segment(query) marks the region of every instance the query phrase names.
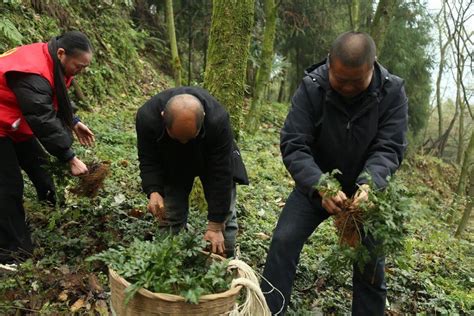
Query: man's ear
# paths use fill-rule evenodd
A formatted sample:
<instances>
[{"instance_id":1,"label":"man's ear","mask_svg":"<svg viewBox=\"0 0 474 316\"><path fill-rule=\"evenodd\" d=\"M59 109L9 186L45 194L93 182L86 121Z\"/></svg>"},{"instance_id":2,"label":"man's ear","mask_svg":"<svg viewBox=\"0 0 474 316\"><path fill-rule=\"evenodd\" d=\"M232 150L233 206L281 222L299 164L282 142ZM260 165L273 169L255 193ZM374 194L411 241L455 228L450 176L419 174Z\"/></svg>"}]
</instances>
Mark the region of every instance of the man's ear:
<instances>
[{"instance_id":1,"label":"man's ear","mask_svg":"<svg viewBox=\"0 0 474 316\"><path fill-rule=\"evenodd\" d=\"M165 115L164 111L161 111L161 116L164 117Z\"/></svg>"},{"instance_id":2,"label":"man's ear","mask_svg":"<svg viewBox=\"0 0 474 316\"><path fill-rule=\"evenodd\" d=\"M65 48L58 48L57 52L57 56L60 61L66 54L65 50L63 49Z\"/></svg>"}]
</instances>

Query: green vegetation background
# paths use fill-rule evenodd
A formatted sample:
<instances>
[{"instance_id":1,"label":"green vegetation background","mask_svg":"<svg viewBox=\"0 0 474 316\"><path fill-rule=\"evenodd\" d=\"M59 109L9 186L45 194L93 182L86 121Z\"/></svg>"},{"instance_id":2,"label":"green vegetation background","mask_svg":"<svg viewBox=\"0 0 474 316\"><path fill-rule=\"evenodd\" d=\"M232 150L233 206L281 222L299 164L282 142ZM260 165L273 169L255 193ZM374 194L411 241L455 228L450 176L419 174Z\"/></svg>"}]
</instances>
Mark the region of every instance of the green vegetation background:
<instances>
[{"instance_id":1,"label":"green vegetation background","mask_svg":"<svg viewBox=\"0 0 474 316\"><path fill-rule=\"evenodd\" d=\"M95 49L95 58L89 72L77 79L91 110L78 113L96 135L97 145L91 149L76 147L77 155L87 161L111 161L111 173L98 197L92 200L71 195L69 191L78 181L67 175L67 171L53 163L59 197L64 204L53 209L36 204L34 190L27 180L25 205L37 247L33 259L22 264L17 273L0 274L0 314L8 314L36 312L45 314L70 312L107 314L107 277L104 265L84 262L85 258L117 244L127 244L135 238L150 239L157 229L153 218L146 213L146 196L141 192L135 143L134 118L137 109L150 97L171 85L172 80L162 73L164 57L155 55L156 49L162 49L164 55L168 53L164 45L133 25L126 3L117 5L105 1L101 6L91 6L88 1L64 2L63 16L53 17L49 14L38 14L28 6L20 4L0 5L4 29L6 19L13 21L23 35L15 34L13 27L0 33L0 52L20 44L45 40L59 33L61 18L74 28L85 31L91 38ZM415 197L405 250L398 258L387 258L386 274L389 289L388 300L393 313L424 314L471 314L474 308L473 279L473 230L466 232L464 240L452 238L455 226L447 224L446 218L451 210L458 219L461 211L457 204L451 203L458 172L456 168L432 157L409 154L399 174ZM262 124L254 136L241 132L240 145L251 181L249 186L238 188L238 211L240 227L238 242L240 257L258 271L262 270L271 234L284 203L294 184L282 164L279 149L279 133L289 105L274 103L265 105ZM316 313L341 314L350 312L351 290L351 267L333 272L325 260L338 241L332 223L329 219L310 238L304 248L299 265L291 309L295 315ZM195 194L192 198L190 225L200 234L204 227L205 215L203 206Z\"/></svg>"}]
</instances>

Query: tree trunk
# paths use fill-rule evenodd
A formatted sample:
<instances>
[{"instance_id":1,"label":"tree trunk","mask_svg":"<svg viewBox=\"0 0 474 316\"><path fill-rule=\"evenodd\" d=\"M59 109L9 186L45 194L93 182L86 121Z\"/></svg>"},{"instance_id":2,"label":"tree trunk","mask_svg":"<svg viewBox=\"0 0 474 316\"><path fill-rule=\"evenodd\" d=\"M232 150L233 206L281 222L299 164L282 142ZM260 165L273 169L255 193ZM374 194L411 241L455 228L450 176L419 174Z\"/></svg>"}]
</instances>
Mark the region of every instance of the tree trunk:
<instances>
[{"instance_id":1,"label":"tree trunk","mask_svg":"<svg viewBox=\"0 0 474 316\"><path fill-rule=\"evenodd\" d=\"M285 88L286 78L286 71L282 73L282 78L280 84L280 85L277 102L282 103L284 99Z\"/></svg>"},{"instance_id":2,"label":"tree trunk","mask_svg":"<svg viewBox=\"0 0 474 316\"><path fill-rule=\"evenodd\" d=\"M207 62L205 74L204 87L229 111L234 132L235 137L238 138L241 122L242 111L244 99L246 68L249 51L250 38L254 17L254 0L214 0L213 5L212 20L208 45Z\"/></svg>"},{"instance_id":3,"label":"tree trunk","mask_svg":"<svg viewBox=\"0 0 474 316\"><path fill-rule=\"evenodd\" d=\"M454 126L454 124L459 114L459 108L457 104L456 105L455 112L453 117L447 129L441 138L438 149L438 156L441 157L443 156L449 137L450 133L452 130Z\"/></svg>"},{"instance_id":4,"label":"tree trunk","mask_svg":"<svg viewBox=\"0 0 474 316\"><path fill-rule=\"evenodd\" d=\"M254 92L252 101L248 115L248 121L247 129L252 132L258 127L261 109L261 104L263 99L265 88L269 81L272 67L274 51L274 41L276 30L277 7L275 5L275 0L265 0L264 6L265 16L265 25L261 57L259 62L260 66L257 72L256 76Z\"/></svg>"},{"instance_id":5,"label":"tree trunk","mask_svg":"<svg viewBox=\"0 0 474 316\"><path fill-rule=\"evenodd\" d=\"M370 33L376 45L378 52L381 52L383 48L387 30L388 30L393 13L397 3L397 0L380 0L377 6L376 12L370 28Z\"/></svg>"},{"instance_id":6,"label":"tree trunk","mask_svg":"<svg viewBox=\"0 0 474 316\"><path fill-rule=\"evenodd\" d=\"M445 43L443 45L443 31L446 26L446 22L445 18L442 22L442 16L444 17L446 13L446 3L443 1L442 7L436 18L437 25L439 38L440 58L438 70L438 74L436 82L436 98L438 114L438 137L441 137L444 129L443 124L443 116L441 94L441 85L442 77L444 70L446 62L446 52L453 38L452 36L448 36Z\"/></svg>"},{"instance_id":7,"label":"tree trunk","mask_svg":"<svg viewBox=\"0 0 474 316\"><path fill-rule=\"evenodd\" d=\"M468 181L469 174L474 168L472 168L474 156L474 131L473 131L467 148L464 154L464 160L462 166L460 175L456 191L456 195L455 198L458 198L466 194L466 185ZM447 219L448 223L452 223L454 219L454 214L452 210ZM470 186L471 191L474 183L472 181L472 175L471 173ZM470 193L469 197L473 197L472 193Z\"/></svg>"},{"instance_id":8,"label":"tree trunk","mask_svg":"<svg viewBox=\"0 0 474 316\"><path fill-rule=\"evenodd\" d=\"M472 209L474 205L474 168L471 168L470 177L470 182L468 198L469 198L468 202L460 222L457 229L455 233L455 237L460 237L462 233L467 226L469 222L471 215Z\"/></svg>"},{"instance_id":9,"label":"tree trunk","mask_svg":"<svg viewBox=\"0 0 474 316\"><path fill-rule=\"evenodd\" d=\"M300 49L298 43L296 43L292 53L294 53L294 56L289 57L291 58L295 57L294 58L293 68L288 70L288 78L287 78L289 82L289 94L287 97L287 99L291 98L291 96L296 90L297 86L301 80L303 76L303 75L301 70L302 66L300 66Z\"/></svg>"},{"instance_id":10,"label":"tree trunk","mask_svg":"<svg viewBox=\"0 0 474 316\"><path fill-rule=\"evenodd\" d=\"M187 85L189 86L191 85L192 75L192 61L193 41L193 25L194 15L190 16L190 21L188 21L188 74ZM189 1L188 3L188 11L189 9Z\"/></svg>"},{"instance_id":11,"label":"tree trunk","mask_svg":"<svg viewBox=\"0 0 474 316\"><path fill-rule=\"evenodd\" d=\"M469 169L470 169L472 165L472 161L474 157L474 130L471 134L471 137L468 146L465 151L464 154L464 162L463 162L460 176L456 192L457 195L460 195L465 194L466 186L467 179L469 174Z\"/></svg>"},{"instance_id":12,"label":"tree trunk","mask_svg":"<svg viewBox=\"0 0 474 316\"><path fill-rule=\"evenodd\" d=\"M443 114L442 109L441 90L441 86L440 88L441 83L442 75L444 71L445 63L445 58L446 50L449 44L449 41L444 44L441 43L441 30L440 33L440 61L438 69L438 74L436 82L436 98L439 122L438 123L438 137L441 137L442 134L444 129L443 126Z\"/></svg>"},{"instance_id":13,"label":"tree trunk","mask_svg":"<svg viewBox=\"0 0 474 316\"><path fill-rule=\"evenodd\" d=\"M456 83L456 102L458 107L459 105L460 115L459 120L458 139L457 162L460 165L462 161L462 156L464 148L464 114L465 106L464 101L461 95L462 91L462 87L461 86L463 78L464 66L464 59L462 55L462 51L457 53L457 63L456 68L457 66Z\"/></svg>"},{"instance_id":14,"label":"tree trunk","mask_svg":"<svg viewBox=\"0 0 474 316\"><path fill-rule=\"evenodd\" d=\"M254 67L252 60L248 59L246 69L246 80L247 88L245 92L245 96L249 98L252 98L254 94L254 88L256 76L255 72L257 67Z\"/></svg>"},{"instance_id":15,"label":"tree trunk","mask_svg":"<svg viewBox=\"0 0 474 316\"><path fill-rule=\"evenodd\" d=\"M175 86L181 86L181 63L179 57L176 38L174 19L173 7L172 0L166 0L166 9L167 25L170 44L171 53L172 57L173 75L175 82Z\"/></svg>"},{"instance_id":16,"label":"tree trunk","mask_svg":"<svg viewBox=\"0 0 474 316\"><path fill-rule=\"evenodd\" d=\"M208 48L209 42L208 42L209 40L208 39L205 43L204 47L203 56L203 64L202 73L205 73L206 68L207 64L207 58Z\"/></svg>"},{"instance_id":17,"label":"tree trunk","mask_svg":"<svg viewBox=\"0 0 474 316\"><path fill-rule=\"evenodd\" d=\"M354 31L358 31L360 28L360 0L353 0L349 2L349 13L350 17L351 29Z\"/></svg>"},{"instance_id":18,"label":"tree trunk","mask_svg":"<svg viewBox=\"0 0 474 316\"><path fill-rule=\"evenodd\" d=\"M462 158L464 146L464 108L463 103L461 100L460 107L459 125L458 130L458 141L457 156L456 161L459 166L462 162Z\"/></svg>"}]
</instances>

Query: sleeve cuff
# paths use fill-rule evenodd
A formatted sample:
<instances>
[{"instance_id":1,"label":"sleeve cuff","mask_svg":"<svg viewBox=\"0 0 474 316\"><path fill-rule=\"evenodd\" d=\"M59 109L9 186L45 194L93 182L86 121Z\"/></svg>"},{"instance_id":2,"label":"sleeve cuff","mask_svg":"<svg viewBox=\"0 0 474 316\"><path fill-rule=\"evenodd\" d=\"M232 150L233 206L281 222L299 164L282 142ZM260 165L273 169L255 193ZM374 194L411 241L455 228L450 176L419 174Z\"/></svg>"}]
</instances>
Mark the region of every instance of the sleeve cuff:
<instances>
[{"instance_id":1,"label":"sleeve cuff","mask_svg":"<svg viewBox=\"0 0 474 316\"><path fill-rule=\"evenodd\" d=\"M208 214L207 218L209 222L222 223L224 223L228 214Z\"/></svg>"},{"instance_id":2,"label":"sleeve cuff","mask_svg":"<svg viewBox=\"0 0 474 316\"><path fill-rule=\"evenodd\" d=\"M213 231L216 232L221 232L225 230L225 225L222 221L222 223L218 222L209 221L207 225L207 230Z\"/></svg>"},{"instance_id":3,"label":"sleeve cuff","mask_svg":"<svg viewBox=\"0 0 474 316\"><path fill-rule=\"evenodd\" d=\"M162 188L157 186L152 186L154 187L150 187L144 190L148 199L150 198L151 193L156 192L158 193L164 197L162 193Z\"/></svg>"},{"instance_id":4,"label":"sleeve cuff","mask_svg":"<svg viewBox=\"0 0 474 316\"><path fill-rule=\"evenodd\" d=\"M69 148L61 154L57 156L56 156L59 160L64 162L68 162L73 158L75 157L75 154L73 150Z\"/></svg>"},{"instance_id":5,"label":"sleeve cuff","mask_svg":"<svg viewBox=\"0 0 474 316\"><path fill-rule=\"evenodd\" d=\"M387 186L388 182L388 181L377 174L373 174L372 176L367 176L367 172L366 174L362 174L357 178L356 183L359 185L367 184L372 186L378 190L383 189Z\"/></svg>"},{"instance_id":6,"label":"sleeve cuff","mask_svg":"<svg viewBox=\"0 0 474 316\"><path fill-rule=\"evenodd\" d=\"M77 123L81 122L81 120L78 116L74 115L73 118L72 122L73 124L74 127Z\"/></svg>"},{"instance_id":7,"label":"sleeve cuff","mask_svg":"<svg viewBox=\"0 0 474 316\"><path fill-rule=\"evenodd\" d=\"M367 178L363 177L359 177L356 182L356 183L360 185L365 184L369 184L369 182Z\"/></svg>"}]
</instances>

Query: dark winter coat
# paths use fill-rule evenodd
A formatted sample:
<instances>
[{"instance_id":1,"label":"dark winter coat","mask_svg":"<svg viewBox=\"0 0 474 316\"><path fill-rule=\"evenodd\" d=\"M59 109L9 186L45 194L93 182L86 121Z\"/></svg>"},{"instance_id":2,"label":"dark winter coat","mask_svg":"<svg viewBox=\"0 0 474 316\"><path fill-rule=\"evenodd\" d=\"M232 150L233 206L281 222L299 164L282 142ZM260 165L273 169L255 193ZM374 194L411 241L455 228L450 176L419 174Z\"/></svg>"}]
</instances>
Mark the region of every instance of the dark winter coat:
<instances>
[{"instance_id":1,"label":"dark winter coat","mask_svg":"<svg viewBox=\"0 0 474 316\"><path fill-rule=\"evenodd\" d=\"M165 183L179 184L191 177L200 176L208 205L208 219L217 222L223 222L229 211L233 182L248 184L247 174L233 136L228 114L222 105L205 90L197 87L180 87L163 91L146 102L138 111L136 119L136 126L141 179L144 192L148 195L153 192L157 192L163 195ZM193 95L199 99L204 106L205 116L203 125L197 137L184 145L169 137L166 131L161 113L169 99L176 95L185 93Z\"/></svg>"},{"instance_id":2,"label":"dark winter coat","mask_svg":"<svg viewBox=\"0 0 474 316\"><path fill-rule=\"evenodd\" d=\"M322 174L337 169L342 172L337 178L346 194L352 195L357 188L356 184L368 183L368 177L364 174L369 174L378 189L387 186L387 177L393 174L400 166L407 143L406 138L408 101L405 93L403 80L391 74L377 62L374 66L374 76L368 89L353 104L347 104L341 96L329 87L328 64L324 61L307 69L305 77L292 98L291 108L281 131L281 150L284 163L295 181L297 188L310 197L312 197Z\"/></svg>"}]
</instances>

